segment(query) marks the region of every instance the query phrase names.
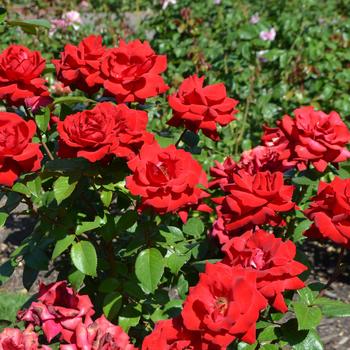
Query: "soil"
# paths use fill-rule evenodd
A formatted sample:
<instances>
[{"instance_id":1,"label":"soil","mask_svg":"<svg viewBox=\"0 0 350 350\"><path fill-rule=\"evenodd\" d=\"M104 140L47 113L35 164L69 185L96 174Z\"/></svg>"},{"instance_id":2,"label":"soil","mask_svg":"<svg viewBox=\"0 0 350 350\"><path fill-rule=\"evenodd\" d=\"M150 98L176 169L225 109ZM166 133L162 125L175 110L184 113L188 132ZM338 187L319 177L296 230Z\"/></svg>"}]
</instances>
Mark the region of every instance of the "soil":
<instances>
[{"instance_id":1,"label":"soil","mask_svg":"<svg viewBox=\"0 0 350 350\"><path fill-rule=\"evenodd\" d=\"M302 248L308 257L313 267L312 275L309 278L311 282L319 281L325 284L332 274L336 265L340 249L328 244L324 245L320 243L307 241ZM15 214L9 217L4 228L0 229L0 264L7 260L8 256L33 229L35 222L28 216ZM346 350L350 349L350 317L348 318L332 318L324 319L318 329L324 344L325 350ZM341 275L330 287L324 295L330 298L340 300L350 303L350 252L344 258L344 269ZM15 292L22 292L24 289L22 281L22 274L23 268L20 266L7 283L0 287L0 291ZM55 274L46 275L45 272L38 276L38 280L49 282L55 280ZM22 206L16 209L17 213L22 212L26 208ZM30 293L35 292L37 288L37 283L34 284Z\"/></svg>"}]
</instances>

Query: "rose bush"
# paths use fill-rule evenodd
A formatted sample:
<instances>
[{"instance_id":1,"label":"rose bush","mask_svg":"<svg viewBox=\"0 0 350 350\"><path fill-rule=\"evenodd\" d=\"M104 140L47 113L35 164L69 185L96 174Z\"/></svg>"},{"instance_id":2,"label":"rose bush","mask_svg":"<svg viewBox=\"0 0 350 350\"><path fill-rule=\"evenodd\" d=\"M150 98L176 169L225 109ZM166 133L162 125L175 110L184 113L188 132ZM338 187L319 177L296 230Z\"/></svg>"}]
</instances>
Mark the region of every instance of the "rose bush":
<instances>
[{"instance_id":1,"label":"rose bush","mask_svg":"<svg viewBox=\"0 0 350 350\"><path fill-rule=\"evenodd\" d=\"M221 83L203 86L204 77L190 76L168 95L169 114L158 120L156 111L169 87L161 75L167 68L166 55L157 55L148 42L120 40L116 47L104 46L102 37L91 35L75 46L68 43L60 55L52 60L56 73L53 78L47 70L48 81L66 86L65 95L58 89L45 87L43 75L45 63L40 54L23 47L11 46L0 55L0 88L6 108L13 112L0 112L0 179L2 199L0 213L2 225L19 203L35 221L33 231L0 267L0 284L4 283L19 264L23 269L23 282L28 291L32 288L40 271L56 270L57 281L49 284L41 283L38 294L18 313L17 328L6 328L0 334L0 349L36 349L49 346L66 350L92 349L163 350L276 349L295 346L307 350L323 348L315 330L323 316L344 316L349 310L347 304L324 297L325 291L341 272L341 260L349 246L349 173L347 169L349 130L336 112L326 113L309 106L296 109L292 118L285 114L275 128L262 127L262 144L245 150L240 157L225 153L214 159L206 156L211 141L220 142L217 126L238 128L243 120L236 109L237 101L227 96L226 87ZM326 284L307 279L311 268L301 248L307 237L318 239L328 238L342 246L337 269ZM207 138L200 138L200 129ZM205 174L210 167L210 177Z\"/></svg>"}]
</instances>

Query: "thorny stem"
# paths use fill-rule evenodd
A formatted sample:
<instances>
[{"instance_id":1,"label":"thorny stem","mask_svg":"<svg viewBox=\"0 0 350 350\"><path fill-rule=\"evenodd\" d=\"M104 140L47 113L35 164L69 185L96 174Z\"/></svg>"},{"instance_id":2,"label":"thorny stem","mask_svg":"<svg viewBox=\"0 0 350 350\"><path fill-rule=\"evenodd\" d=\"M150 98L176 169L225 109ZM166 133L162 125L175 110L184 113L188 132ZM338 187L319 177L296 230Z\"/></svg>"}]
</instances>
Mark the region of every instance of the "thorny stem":
<instances>
[{"instance_id":1,"label":"thorny stem","mask_svg":"<svg viewBox=\"0 0 350 350\"><path fill-rule=\"evenodd\" d=\"M54 160L54 158L51 152L46 144L43 140L40 131L38 131L37 134L39 138L41 143L47 154L50 159L50 160ZM34 118L29 109L25 106L24 107L25 111L28 118L33 119L35 119Z\"/></svg>"},{"instance_id":2,"label":"thorny stem","mask_svg":"<svg viewBox=\"0 0 350 350\"><path fill-rule=\"evenodd\" d=\"M333 273L330 277L324 288L321 290L318 296L318 297L322 297L326 291L331 285L334 281L335 282L342 272L342 265L343 259L345 255L345 247L342 247L339 255L337 261L336 266Z\"/></svg>"}]
</instances>

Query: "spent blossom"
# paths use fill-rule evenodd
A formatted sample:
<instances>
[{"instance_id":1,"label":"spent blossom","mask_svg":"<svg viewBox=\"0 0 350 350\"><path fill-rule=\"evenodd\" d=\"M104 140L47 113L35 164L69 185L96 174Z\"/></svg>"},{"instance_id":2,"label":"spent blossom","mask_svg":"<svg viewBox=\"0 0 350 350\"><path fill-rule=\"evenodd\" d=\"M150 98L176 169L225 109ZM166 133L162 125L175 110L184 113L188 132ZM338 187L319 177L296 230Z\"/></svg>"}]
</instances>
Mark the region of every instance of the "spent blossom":
<instances>
[{"instance_id":1,"label":"spent blossom","mask_svg":"<svg viewBox=\"0 0 350 350\"><path fill-rule=\"evenodd\" d=\"M274 41L276 36L276 32L275 28L271 27L268 31L261 31L259 35L261 40L266 41Z\"/></svg>"}]
</instances>

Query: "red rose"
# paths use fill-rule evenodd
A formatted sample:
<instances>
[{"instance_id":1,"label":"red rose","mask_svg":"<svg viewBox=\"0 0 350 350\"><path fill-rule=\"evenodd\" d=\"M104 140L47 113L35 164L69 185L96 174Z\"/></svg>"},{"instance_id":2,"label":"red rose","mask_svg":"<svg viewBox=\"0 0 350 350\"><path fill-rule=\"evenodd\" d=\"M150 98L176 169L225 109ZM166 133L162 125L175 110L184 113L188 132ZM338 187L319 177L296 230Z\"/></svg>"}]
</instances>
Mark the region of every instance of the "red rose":
<instances>
[{"instance_id":1,"label":"red rose","mask_svg":"<svg viewBox=\"0 0 350 350\"><path fill-rule=\"evenodd\" d=\"M233 184L226 186L228 193L225 197L217 198L213 201L220 204L217 208L218 219L221 220L221 224L225 231L220 232L216 231L212 233L218 236L221 243L227 242L230 235L235 235L253 228L257 225L271 224L269 225L284 224L283 219L277 214L280 212L285 212L290 210L296 205L292 202L293 186L284 185L283 177L283 173L279 172L271 173L269 171L261 172L257 172L254 176L243 170L239 170L237 174L233 174Z\"/></svg>"},{"instance_id":2,"label":"red rose","mask_svg":"<svg viewBox=\"0 0 350 350\"><path fill-rule=\"evenodd\" d=\"M109 155L114 155L128 159L132 159L144 143L152 143L154 139L153 135L146 131L146 127L148 120L147 112L129 109L125 104L117 105L107 102L97 104L92 110L85 110L72 115L67 116L64 121L58 121L57 128L60 137L58 155L63 158L69 158L82 157L88 159L91 163L100 160Z\"/></svg>"},{"instance_id":3,"label":"red rose","mask_svg":"<svg viewBox=\"0 0 350 350\"><path fill-rule=\"evenodd\" d=\"M329 163L336 163L344 161L350 158L350 153L345 146L350 140L350 132L337 113L333 111L329 114L319 111L314 110L313 106L299 108L294 111L295 118L293 120L289 115L284 116L278 124L278 128L272 129L266 129L263 139L265 141L265 145L275 147L277 151L281 152L280 158L286 165L295 164L299 170L305 170L310 163L319 171L323 172Z\"/></svg>"},{"instance_id":4,"label":"red rose","mask_svg":"<svg viewBox=\"0 0 350 350\"><path fill-rule=\"evenodd\" d=\"M308 268L295 260L296 250L295 244L291 241L283 242L281 238L276 238L274 235L263 230L259 230L255 232L249 231L238 237L234 237L224 245L222 249L226 256L222 262L234 267L238 266L256 271L257 275L257 288L260 292L269 302L274 308L281 312L288 312L282 293L286 290L294 290L303 288L305 285L297 276Z\"/></svg>"},{"instance_id":5,"label":"red rose","mask_svg":"<svg viewBox=\"0 0 350 350\"><path fill-rule=\"evenodd\" d=\"M237 163L228 156L222 164L215 160L215 166L210 168L210 175L214 178L209 184L210 189L219 187L225 191L226 185L233 183L233 174L237 173L240 170L244 170L250 174L253 175L260 171L266 171L268 170L272 172L279 171L284 171L288 168L284 166L279 158L279 153L272 148L262 146L258 146L254 148L243 152L240 159Z\"/></svg>"},{"instance_id":6,"label":"red rose","mask_svg":"<svg viewBox=\"0 0 350 350\"><path fill-rule=\"evenodd\" d=\"M14 328L5 328L0 334L0 350L38 350L39 348L38 335L34 331L33 326L28 326L24 331ZM43 346L41 349L47 350L51 349L47 346Z\"/></svg>"},{"instance_id":7,"label":"red rose","mask_svg":"<svg viewBox=\"0 0 350 350\"><path fill-rule=\"evenodd\" d=\"M40 150L40 145L31 142L36 130L35 122L31 120L26 122L20 117L17 114L4 112L0 112L0 185L12 186L13 184L22 173L37 171L40 167L43 156Z\"/></svg>"},{"instance_id":8,"label":"red rose","mask_svg":"<svg viewBox=\"0 0 350 350\"><path fill-rule=\"evenodd\" d=\"M317 195L310 199L312 200L309 208L303 212L313 223L309 230L304 234L312 238L319 239L329 239L347 248L350 248L350 179L343 179L336 177L330 184L320 181Z\"/></svg>"},{"instance_id":9,"label":"red rose","mask_svg":"<svg viewBox=\"0 0 350 350\"><path fill-rule=\"evenodd\" d=\"M90 318L94 313L93 306L88 295L79 295L67 286L67 282L62 281L46 285L40 284L38 302L33 302L27 310L23 310L18 313L18 319L33 325L40 325L46 337L49 342L60 333L62 339L69 342L71 339L77 326L82 322L83 318Z\"/></svg>"},{"instance_id":10,"label":"red rose","mask_svg":"<svg viewBox=\"0 0 350 350\"><path fill-rule=\"evenodd\" d=\"M100 75L100 68L103 56L106 50L102 43L102 37L91 35L84 39L76 46L69 44L65 46L64 50L61 54L59 59L52 61L56 68L57 79L62 82L64 86L68 86L72 89L78 89L87 93L92 94L98 91L103 84L103 80Z\"/></svg>"},{"instance_id":11,"label":"red rose","mask_svg":"<svg viewBox=\"0 0 350 350\"><path fill-rule=\"evenodd\" d=\"M108 50L103 58L101 70L104 80L104 87L109 95L113 96L117 99L118 103L123 102L130 102L137 101L142 102L147 98L159 95L165 92L168 88L160 74L166 70L167 62L165 55L156 55L146 40L143 44L140 40L135 40L128 43L120 39L119 47Z\"/></svg>"},{"instance_id":12,"label":"red rose","mask_svg":"<svg viewBox=\"0 0 350 350\"><path fill-rule=\"evenodd\" d=\"M7 104L17 106L24 105L27 98L42 96L48 96L49 94L46 85L45 87L46 80L40 77L45 67L45 62L39 51L32 51L25 47L20 45L11 45L0 54L0 98L6 100Z\"/></svg>"},{"instance_id":13,"label":"red rose","mask_svg":"<svg viewBox=\"0 0 350 350\"><path fill-rule=\"evenodd\" d=\"M217 350L224 350L227 348L210 343L205 342L201 337L201 332L192 332L185 329L181 317L178 317L173 319L158 321L152 333L145 338L142 345L142 350Z\"/></svg>"},{"instance_id":14,"label":"red rose","mask_svg":"<svg viewBox=\"0 0 350 350\"><path fill-rule=\"evenodd\" d=\"M223 83L216 84L203 87L204 77L199 78L197 75L193 75L183 81L179 88L178 92L168 97L169 104L173 111L173 116L168 122L169 125L177 127L184 125L188 129L196 133L200 130L207 136L214 140L220 140L219 136L217 132L217 124L224 126L235 120L234 116L238 111L234 109L239 102L231 98L227 97L226 89Z\"/></svg>"},{"instance_id":15,"label":"red rose","mask_svg":"<svg viewBox=\"0 0 350 350\"><path fill-rule=\"evenodd\" d=\"M170 212L176 212L190 205L197 204L199 200L208 195L199 186L207 187L207 182L206 175L201 166L197 161L192 158L191 154L183 150L177 149L173 144L163 149L156 143L149 145L144 145L137 156L128 162L128 166L134 173L126 178L126 185L132 194L142 196L142 207L150 207L162 214Z\"/></svg>"},{"instance_id":16,"label":"red rose","mask_svg":"<svg viewBox=\"0 0 350 350\"><path fill-rule=\"evenodd\" d=\"M130 342L129 336L124 332L122 328L111 323L103 316L102 316L93 322L90 320L84 323L80 323L76 328L72 343L60 346L60 350L101 350L99 349L108 350L138 350Z\"/></svg>"},{"instance_id":17,"label":"red rose","mask_svg":"<svg viewBox=\"0 0 350 350\"><path fill-rule=\"evenodd\" d=\"M225 348L235 339L237 338L248 343L254 343L256 335L256 323L259 317L260 311L264 309L267 304L265 298L257 291L255 271L250 271L240 268L232 268L227 265L221 263L207 264L205 273L200 274L200 279L198 284L190 289L189 295L185 301L182 313L183 323L188 330L203 332L203 338L206 342L215 344Z\"/></svg>"}]
</instances>

